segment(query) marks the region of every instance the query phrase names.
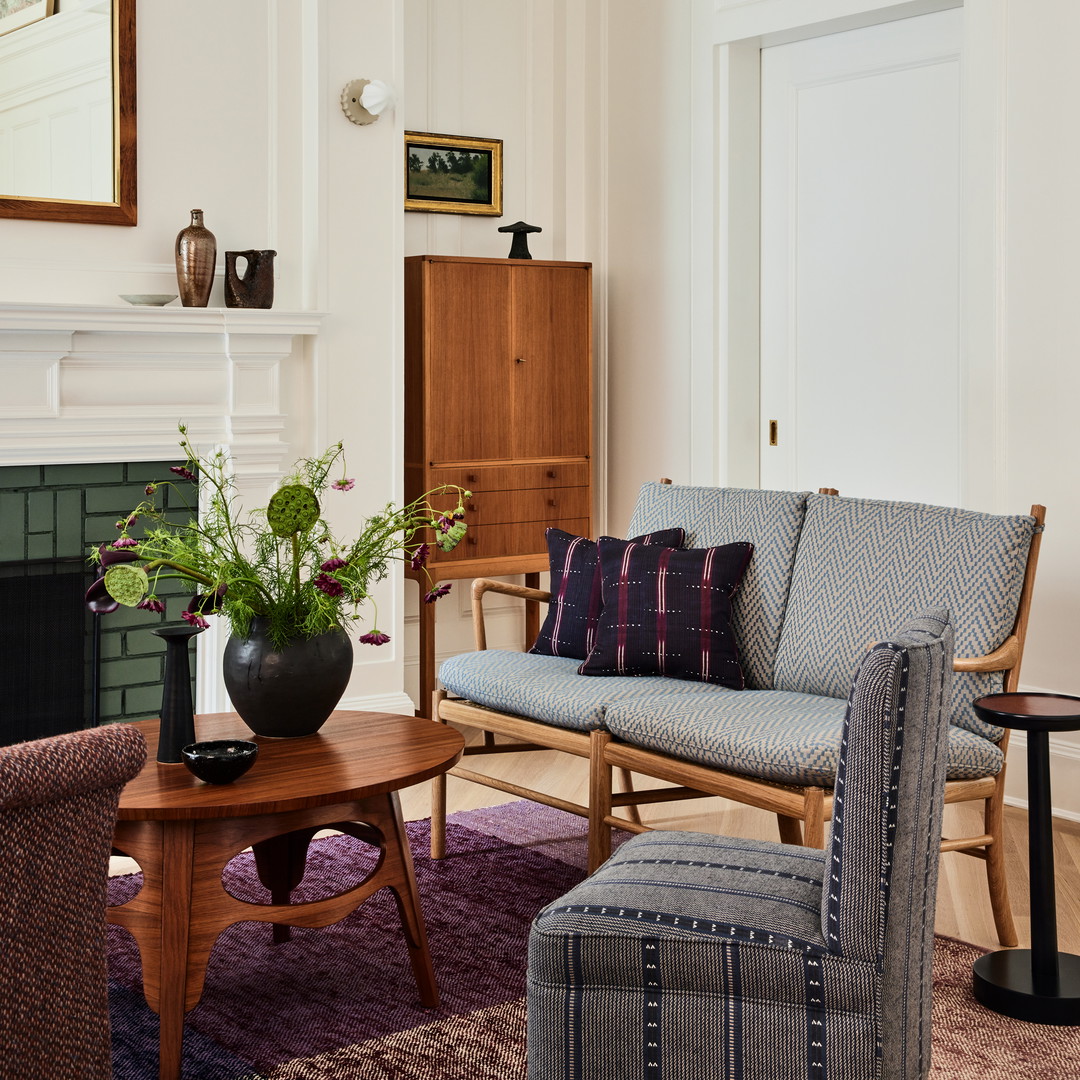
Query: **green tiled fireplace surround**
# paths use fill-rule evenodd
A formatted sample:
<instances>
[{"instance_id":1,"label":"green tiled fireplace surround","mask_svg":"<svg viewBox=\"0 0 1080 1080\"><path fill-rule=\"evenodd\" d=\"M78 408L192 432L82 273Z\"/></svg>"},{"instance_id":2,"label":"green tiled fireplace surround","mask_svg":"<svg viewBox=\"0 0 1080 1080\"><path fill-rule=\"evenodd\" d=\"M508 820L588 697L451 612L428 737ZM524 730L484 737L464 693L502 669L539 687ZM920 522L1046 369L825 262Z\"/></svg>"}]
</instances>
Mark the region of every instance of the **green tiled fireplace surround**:
<instances>
[{"instance_id":1,"label":"green tiled fireplace surround","mask_svg":"<svg viewBox=\"0 0 1080 1080\"><path fill-rule=\"evenodd\" d=\"M106 463L0 467L0 564L84 556L94 547L117 537L116 523L145 498L145 486L152 481L177 481L176 487L160 487L158 500L177 521L188 521L196 499L195 485L169 473L171 462ZM164 644L150 629L165 622L177 622L192 593L190 585L174 580L161 580L156 594L167 604L164 616L125 607L101 617L99 720L105 722L156 717L160 708L163 682ZM190 649L194 681L195 649Z\"/></svg>"}]
</instances>

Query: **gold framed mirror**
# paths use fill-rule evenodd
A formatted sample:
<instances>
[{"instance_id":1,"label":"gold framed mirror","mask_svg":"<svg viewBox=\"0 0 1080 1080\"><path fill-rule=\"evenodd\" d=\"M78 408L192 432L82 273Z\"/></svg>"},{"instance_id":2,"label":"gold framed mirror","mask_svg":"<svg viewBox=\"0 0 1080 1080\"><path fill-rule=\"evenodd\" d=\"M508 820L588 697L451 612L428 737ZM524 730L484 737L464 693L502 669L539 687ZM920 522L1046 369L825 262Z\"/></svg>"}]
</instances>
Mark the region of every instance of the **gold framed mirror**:
<instances>
[{"instance_id":1,"label":"gold framed mirror","mask_svg":"<svg viewBox=\"0 0 1080 1080\"><path fill-rule=\"evenodd\" d=\"M6 142L6 157L12 165L6 173L0 172L0 217L75 223L133 225L137 223L136 90L136 0L58 0L55 13L0 37L0 101L17 111L12 122L0 109L0 146ZM41 81L53 54L74 53L80 57L80 67L86 69L90 42L96 42L96 67L100 69L94 94L64 75L51 74L46 88L38 93L30 83ZM56 88L78 99L78 107L67 108ZM59 153L77 146L81 153L76 159L61 158ZM59 59L56 70L63 71L64 60Z\"/></svg>"}]
</instances>

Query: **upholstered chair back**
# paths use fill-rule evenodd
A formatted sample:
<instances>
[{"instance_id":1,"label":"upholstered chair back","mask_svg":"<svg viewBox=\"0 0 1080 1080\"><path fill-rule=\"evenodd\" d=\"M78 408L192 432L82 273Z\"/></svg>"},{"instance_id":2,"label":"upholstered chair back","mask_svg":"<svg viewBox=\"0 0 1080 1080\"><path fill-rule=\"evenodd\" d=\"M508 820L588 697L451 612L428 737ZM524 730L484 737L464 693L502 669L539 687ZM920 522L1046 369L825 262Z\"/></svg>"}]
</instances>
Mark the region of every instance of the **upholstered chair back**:
<instances>
[{"instance_id":1,"label":"upholstered chair back","mask_svg":"<svg viewBox=\"0 0 1080 1080\"><path fill-rule=\"evenodd\" d=\"M995 515L947 507L812 494L808 498L775 667L775 689L840 698L847 694L851 674L868 642L881 640L913 612L929 607L947 607L954 628L956 656L981 657L1000 647L1012 630L1019 603L1029 548L1037 525L1030 515ZM970 702L978 697L1001 689L1002 673L957 673L950 682L950 722L996 742L1003 731L976 718Z\"/></svg>"},{"instance_id":2,"label":"upholstered chair back","mask_svg":"<svg viewBox=\"0 0 1080 1080\"><path fill-rule=\"evenodd\" d=\"M882 972L882 1036L886 1060L900 1065L894 1076L922 1076L930 1055L930 1002L934 920L947 750L947 712L953 660L953 632L947 611L937 608L911 619L887 642L872 647L863 658L850 695L834 792L832 832L827 848L822 897L822 930L829 950L851 960L865 962Z\"/></svg>"},{"instance_id":3,"label":"upholstered chair back","mask_svg":"<svg viewBox=\"0 0 1080 1080\"><path fill-rule=\"evenodd\" d=\"M642 485L626 536L631 537L669 528L684 528L686 548L706 548L741 542L752 542L755 550L732 602L732 623L747 689L773 689L776 656L783 625L796 548L803 523L807 493L646 483Z\"/></svg>"},{"instance_id":4,"label":"upholstered chair back","mask_svg":"<svg viewBox=\"0 0 1080 1080\"><path fill-rule=\"evenodd\" d=\"M147 753L142 734L131 725L112 725L0 748L0 865L3 869L0 912L0 1075L55 1080L109 1080L112 1076L106 962L106 891L113 830L121 787L141 769Z\"/></svg>"}]
</instances>

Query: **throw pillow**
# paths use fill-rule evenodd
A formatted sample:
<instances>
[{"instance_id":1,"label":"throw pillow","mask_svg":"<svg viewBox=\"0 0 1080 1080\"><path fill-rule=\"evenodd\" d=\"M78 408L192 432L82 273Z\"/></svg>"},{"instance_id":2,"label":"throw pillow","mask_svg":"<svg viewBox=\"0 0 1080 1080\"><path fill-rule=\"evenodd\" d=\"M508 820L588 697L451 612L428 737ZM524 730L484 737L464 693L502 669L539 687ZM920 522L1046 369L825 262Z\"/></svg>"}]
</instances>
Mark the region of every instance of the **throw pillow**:
<instances>
[{"instance_id":1,"label":"throw pillow","mask_svg":"<svg viewBox=\"0 0 1080 1080\"><path fill-rule=\"evenodd\" d=\"M753 552L752 543L735 543L713 548L676 550L601 537L598 548L602 581L603 605L593 649L578 671L584 675L662 675L679 679L713 683L742 690L744 681L731 623L731 600Z\"/></svg>"},{"instance_id":2,"label":"throw pillow","mask_svg":"<svg viewBox=\"0 0 1080 1080\"><path fill-rule=\"evenodd\" d=\"M594 643L596 628L602 607L601 577L596 542L555 528L548 528L545 533L549 556L551 598L544 623L530 652L536 654L586 659ZM634 538L636 543L681 547L684 540L684 529L678 528L659 531Z\"/></svg>"}]
</instances>

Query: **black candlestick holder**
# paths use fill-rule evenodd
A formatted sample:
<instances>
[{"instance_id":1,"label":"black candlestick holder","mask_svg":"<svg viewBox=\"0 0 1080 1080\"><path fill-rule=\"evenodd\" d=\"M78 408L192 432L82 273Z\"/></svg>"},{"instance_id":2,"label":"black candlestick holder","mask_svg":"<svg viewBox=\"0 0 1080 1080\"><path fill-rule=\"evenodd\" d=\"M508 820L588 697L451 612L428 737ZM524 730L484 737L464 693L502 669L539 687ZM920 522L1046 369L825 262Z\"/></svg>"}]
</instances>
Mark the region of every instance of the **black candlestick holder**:
<instances>
[{"instance_id":1,"label":"black candlestick holder","mask_svg":"<svg viewBox=\"0 0 1080 1080\"><path fill-rule=\"evenodd\" d=\"M181 748L195 742L194 714L191 686L188 646L190 639L201 632L204 628L184 624L156 628L151 632L163 639L166 645L164 686L160 720L159 737L156 761L163 763L182 763Z\"/></svg>"}]
</instances>

